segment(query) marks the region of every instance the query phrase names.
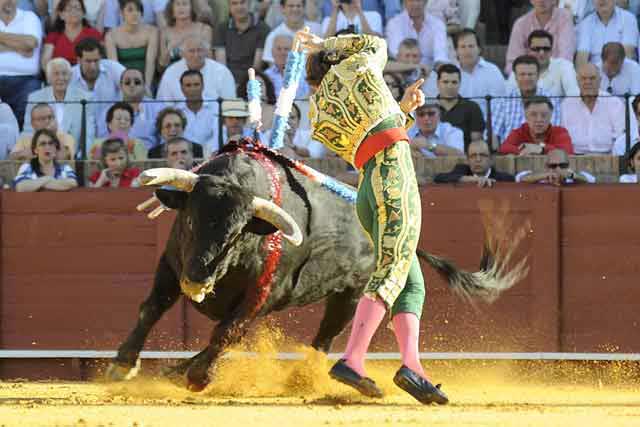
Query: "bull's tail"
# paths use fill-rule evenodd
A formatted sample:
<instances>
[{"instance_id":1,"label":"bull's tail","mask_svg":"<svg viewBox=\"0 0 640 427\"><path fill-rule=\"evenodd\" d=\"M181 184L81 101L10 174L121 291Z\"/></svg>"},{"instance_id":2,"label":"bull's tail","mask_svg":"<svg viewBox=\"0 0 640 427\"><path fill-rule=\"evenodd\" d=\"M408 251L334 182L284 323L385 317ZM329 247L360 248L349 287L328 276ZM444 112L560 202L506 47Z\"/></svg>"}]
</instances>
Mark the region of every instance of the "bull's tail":
<instances>
[{"instance_id":1,"label":"bull's tail","mask_svg":"<svg viewBox=\"0 0 640 427\"><path fill-rule=\"evenodd\" d=\"M471 302L478 298L489 303L495 301L502 292L510 288L526 276L528 269L526 256L519 260L513 267L508 266L518 244L512 245L502 251L497 245L492 251L491 244L487 241L484 246L480 264L480 270L472 273L461 269L448 259L433 255L420 249L416 251L417 255L431 265L448 284L453 291L467 301Z\"/></svg>"}]
</instances>

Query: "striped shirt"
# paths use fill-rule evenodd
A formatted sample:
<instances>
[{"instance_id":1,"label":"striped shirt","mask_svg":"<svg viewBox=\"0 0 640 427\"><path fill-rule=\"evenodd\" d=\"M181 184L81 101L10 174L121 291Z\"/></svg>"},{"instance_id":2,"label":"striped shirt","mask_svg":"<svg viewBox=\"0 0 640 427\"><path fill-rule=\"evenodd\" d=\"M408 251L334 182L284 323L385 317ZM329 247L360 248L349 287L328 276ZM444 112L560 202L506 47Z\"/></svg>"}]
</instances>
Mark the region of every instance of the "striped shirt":
<instances>
[{"instance_id":1,"label":"striped shirt","mask_svg":"<svg viewBox=\"0 0 640 427\"><path fill-rule=\"evenodd\" d=\"M36 173L31 164L32 163L25 163L20 166L17 174L12 183L13 190L19 182L26 180L34 180L40 178ZM77 181L77 177L74 170L67 164L61 164L55 163L55 168L54 179L73 179Z\"/></svg>"}]
</instances>

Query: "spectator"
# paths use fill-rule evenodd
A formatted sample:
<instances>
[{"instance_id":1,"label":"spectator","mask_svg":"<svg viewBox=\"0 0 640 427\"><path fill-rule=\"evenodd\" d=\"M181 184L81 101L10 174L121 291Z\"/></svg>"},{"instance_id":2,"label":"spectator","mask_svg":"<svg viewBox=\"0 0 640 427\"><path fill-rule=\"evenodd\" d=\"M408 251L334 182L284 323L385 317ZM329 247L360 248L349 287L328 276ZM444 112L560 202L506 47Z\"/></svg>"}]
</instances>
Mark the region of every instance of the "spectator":
<instances>
[{"instance_id":1,"label":"spectator","mask_svg":"<svg viewBox=\"0 0 640 427\"><path fill-rule=\"evenodd\" d=\"M143 23L142 19L144 8L141 0L125 0L120 2L120 8L124 21L120 26L113 28L106 34L105 39L107 58L118 62L128 69L136 69L143 73L146 82L151 84L155 76L158 53L158 31L154 26Z\"/></svg>"},{"instance_id":2,"label":"spectator","mask_svg":"<svg viewBox=\"0 0 640 427\"><path fill-rule=\"evenodd\" d=\"M465 147L473 140L481 139L485 128L485 123L479 106L475 103L462 98L459 93L461 74L459 68L452 64L443 64L438 69L437 76L437 82L439 94L438 99L441 111L439 116L443 122L447 122L463 131Z\"/></svg>"},{"instance_id":3,"label":"spectator","mask_svg":"<svg viewBox=\"0 0 640 427\"><path fill-rule=\"evenodd\" d=\"M370 11L377 12L385 23L390 19L402 11L401 2L400 0L361 0L361 6L364 11ZM322 17L324 18L330 16L333 10L333 0L324 0L322 3Z\"/></svg>"},{"instance_id":4,"label":"spectator","mask_svg":"<svg viewBox=\"0 0 640 427\"><path fill-rule=\"evenodd\" d=\"M53 58L61 57L67 60L70 64L75 65L77 62L76 45L82 40L88 38L102 39L102 34L98 31L90 26L85 17L86 13L86 9L83 0L60 0L56 7L57 15L52 32L45 36L41 62L43 71L46 67L46 64Z\"/></svg>"},{"instance_id":5,"label":"spectator","mask_svg":"<svg viewBox=\"0 0 640 427\"><path fill-rule=\"evenodd\" d=\"M266 38L270 30L265 23L256 19L249 12L249 0L229 0L229 6L230 16L226 25L220 25L214 40L215 57L218 62L227 66L232 73L236 82L242 81L250 67L257 70L262 68L263 50Z\"/></svg>"},{"instance_id":6,"label":"spectator","mask_svg":"<svg viewBox=\"0 0 640 427\"><path fill-rule=\"evenodd\" d=\"M40 42L42 38L42 27L39 19L34 13L17 9L15 0L0 0L0 98L10 106L21 129L23 124L27 99L29 94L42 86L39 77Z\"/></svg>"},{"instance_id":7,"label":"spectator","mask_svg":"<svg viewBox=\"0 0 640 427\"><path fill-rule=\"evenodd\" d=\"M426 7L426 12L438 18L445 23L447 29L447 33L451 35L456 34L462 29L461 24L461 11L457 0L429 0Z\"/></svg>"},{"instance_id":8,"label":"spectator","mask_svg":"<svg viewBox=\"0 0 640 427\"><path fill-rule=\"evenodd\" d=\"M276 35L287 35L294 38L296 32L308 26L311 33L319 36L322 34L320 25L318 23L306 20L304 14L305 0L279 0L283 9L284 21L270 32L265 40L263 56L263 61L270 63L274 61L272 54L273 43Z\"/></svg>"},{"instance_id":9,"label":"spectator","mask_svg":"<svg viewBox=\"0 0 640 427\"><path fill-rule=\"evenodd\" d=\"M43 129L47 129L55 133L57 138L61 143L62 149L57 152L57 160L71 160L75 157L76 142L71 135L63 131L59 130L54 109L48 103L38 103L32 107L30 112L31 126L34 132ZM33 158L34 154L31 147L33 137L33 133L23 132L16 144L13 148L10 155L11 160L27 161Z\"/></svg>"},{"instance_id":10,"label":"spectator","mask_svg":"<svg viewBox=\"0 0 640 427\"><path fill-rule=\"evenodd\" d=\"M265 74L255 70L255 79L260 82L262 90L261 91L261 124L262 130L267 130L271 128L275 111L275 107L277 99L276 97L274 85L270 78ZM237 97L247 100L247 92L248 76L245 76L238 87L237 93Z\"/></svg>"},{"instance_id":11,"label":"spectator","mask_svg":"<svg viewBox=\"0 0 640 427\"><path fill-rule=\"evenodd\" d=\"M130 137L140 140L144 144L146 151L156 146L158 142L156 138L155 129L156 118L159 113L165 106L163 102L157 102L152 98L145 95L145 82L143 73L137 69L127 69L121 76L120 86L121 100L129 104L132 108L134 113L132 126L129 132ZM103 138L107 136L109 132L106 125L106 117L107 109L103 109L103 114L97 120L97 125L98 129L97 136Z\"/></svg>"},{"instance_id":12,"label":"spectator","mask_svg":"<svg viewBox=\"0 0 640 427\"><path fill-rule=\"evenodd\" d=\"M121 8L120 0L104 0L103 9L102 20L98 22L97 28L108 35L108 30L118 27L126 25L126 18ZM141 15L140 22L143 27L146 25L155 27L156 23L156 14L155 10L156 6L160 6L164 7L160 10L159 14L164 13L165 2L152 0L141 0L140 6L142 6L140 10Z\"/></svg>"},{"instance_id":13,"label":"spectator","mask_svg":"<svg viewBox=\"0 0 640 427\"><path fill-rule=\"evenodd\" d=\"M640 123L640 95L639 95L634 98L634 99L632 103L632 107L634 115L636 119L636 123ZM640 137L640 131L639 129L639 135L636 137ZM632 138L632 140L634 139L636 138Z\"/></svg>"},{"instance_id":14,"label":"spectator","mask_svg":"<svg viewBox=\"0 0 640 427\"><path fill-rule=\"evenodd\" d=\"M628 153L626 157L627 161L627 170L629 173L621 175L619 178L619 183L639 183L638 175L640 174L640 142L636 142L631 148Z\"/></svg>"},{"instance_id":15,"label":"spectator","mask_svg":"<svg viewBox=\"0 0 640 427\"><path fill-rule=\"evenodd\" d=\"M263 72L270 79L273 84L276 98L278 97L284 82L284 73L289 51L291 50L293 42L293 38L282 34L274 37L272 50L273 64ZM299 80L295 99L300 100L307 99L309 96L310 90L305 78Z\"/></svg>"},{"instance_id":16,"label":"spectator","mask_svg":"<svg viewBox=\"0 0 640 427\"><path fill-rule=\"evenodd\" d=\"M500 141L504 141L511 131L519 127L525 122L524 107L523 103L524 99L534 96L550 96L547 91L539 87L538 82L540 66L536 58L526 55L518 57L514 62L513 66L517 87L511 89L507 94L508 98L503 99L502 102L498 103L492 119L493 133ZM551 121L555 126L560 123L560 110L556 105L556 101L551 101L554 106Z\"/></svg>"},{"instance_id":17,"label":"spectator","mask_svg":"<svg viewBox=\"0 0 640 427\"><path fill-rule=\"evenodd\" d=\"M19 169L17 175L13 181L13 188L19 192L33 192L43 190L62 191L66 191L78 186L76 175L72 168L67 164L59 164L56 160L57 152L61 147L60 141L57 138L55 133L47 129L41 129L36 131L33 137L31 146L35 157L28 162L23 164Z\"/></svg>"},{"instance_id":18,"label":"spectator","mask_svg":"<svg viewBox=\"0 0 640 427\"><path fill-rule=\"evenodd\" d=\"M625 53L623 45L617 42L609 42L604 45L602 51L602 62L600 65L600 72L601 82L600 89L612 95L618 95L622 96L627 93L634 94L640 94L640 64L625 57Z\"/></svg>"},{"instance_id":19,"label":"spectator","mask_svg":"<svg viewBox=\"0 0 640 427\"><path fill-rule=\"evenodd\" d=\"M354 34L367 34L383 36L383 25L382 18L378 12L372 11L364 11L362 7L361 0L346 1L342 0L332 0L332 9L331 14L323 19L322 24L322 32L324 38L335 36L337 32L350 28Z\"/></svg>"},{"instance_id":20,"label":"spectator","mask_svg":"<svg viewBox=\"0 0 640 427\"><path fill-rule=\"evenodd\" d=\"M448 123L440 122L440 107L438 103L433 101L428 101L420 107L415 110L416 122L414 126L409 130L408 134L411 139L411 149L425 157L454 156L462 156L464 152L464 136L462 131Z\"/></svg>"},{"instance_id":21,"label":"spectator","mask_svg":"<svg viewBox=\"0 0 640 427\"><path fill-rule=\"evenodd\" d=\"M112 105L108 110L106 116L106 123L109 133L108 138L116 137L125 142L129 158L135 161L147 160L147 150L142 142L134 138L130 137L130 132L134 122L134 115L133 108L128 103L120 101ZM101 148L103 139L96 139L90 149L90 158L96 160L102 158Z\"/></svg>"},{"instance_id":22,"label":"spectator","mask_svg":"<svg viewBox=\"0 0 640 427\"><path fill-rule=\"evenodd\" d=\"M194 167L193 160L193 147L191 141L181 137L175 137L167 141L165 145L165 156L167 163L167 167L184 170L190 170Z\"/></svg>"},{"instance_id":23,"label":"spectator","mask_svg":"<svg viewBox=\"0 0 640 427\"><path fill-rule=\"evenodd\" d=\"M304 160L310 158L324 158L326 154L326 150L323 144L312 139L310 130L300 129L301 112L296 103L293 103L288 122L288 127L285 132L283 149L280 149L281 153L293 159L300 160ZM271 136L271 131L266 131L264 137L265 141L269 141Z\"/></svg>"},{"instance_id":24,"label":"spectator","mask_svg":"<svg viewBox=\"0 0 640 427\"><path fill-rule=\"evenodd\" d=\"M0 160L5 160L11 151L12 152L15 148L17 139L18 139L19 129L18 123L10 107L6 104L0 101Z\"/></svg>"},{"instance_id":25,"label":"spectator","mask_svg":"<svg viewBox=\"0 0 640 427\"><path fill-rule=\"evenodd\" d=\"M484 98L489 95L495 97L499 97L505 95L506 87L503 75L496 65L486 60L480 56L481 49L477 35L472 29L463 29L456 37L454 41L461 72L460 95L466 98L470 98L479 105L486 120L487 109L487 104Z\"/></svg>"},{"instance_id":26,"label":"spectator","mask_svg":"<svg viewBox=\"0 0 640 427\"><path fill-rule=\"evenodd\" d=\"M572 140L575 154L608 154L623 155L625 146L625 107L623 102L615 97L611 97L605 92L600 92L600 75L596 66L592 64L585 64L578 67L578 82L580 89L580 98L566 98L562 104L562 126L568 130ZM637 133L637 124L632 114L631 121L631 129L632 141Z\"/></svg>"},{"instance_id":27,"label":"spectator","mask_svg":"<svg viewBox=\"0 0 640 427\"><path fill-rule=\"evenodd\" d=\"M550 184L559 186L564 184L585 183L595 183L595 177L586 172L580 171L576 172L570 168L569 159L567 153L561 149L553 149L548 153L544 171L540 172L535 172L528 170L518 173L515 178L516 182Z\"/></svg>"},{"instance_id":28,"label":"spectator","mask_svg":"<svg viewBox=\"0 0 640 427\"><path fill-rule=\"evenodd\" d=\"M202 74L196 70L188 70L183 73L180 79L181 88L187 100L178 106L187 118L187 125L184 131L184 137L203 146L203 153L205 158L216 153L220 148L220 144L218 136L218 112L217 103L209 102L203 102L203 81Z\"/></svg>"},{"instance_id":29,"label":"spectator","mask_svg":"<svg viewBox=\"0 0 640 427\"><path fill-rule=\"evenodd\" d=\"M395 100L399 102L401 100L404 93L404 89L405 85L403 84L403 80L398 73L384 71L383 76L385 82L391 91Z\"/></svg>"},{"instance_id":30,"label":"spectator","mask_svg":"<svg viewBox=\"0 0 640 427\"><path fill-rule=\"evenodd\" d=\"M92 100L98 102L94 109L95 111L95 117L99 117L111 102L117 101L120 97L119 86L121 76L125 69L122 65L115 61L107 59L103 59L103 49L98 40L91 38L87 38L76 44L76 52L78 59L78 64L72 67L71 85L74 85L91 94ZM95 133L95 129L91 129L92 135Z\"/></svg>"},{"instance_id":31,"label":"spectator","mask_svg":"<svg viewBox=\"0 0 640 427\"><path fill-rule=\"evenodd\" d=\"M496 181L509 182L513 182L515 177L510 174L495 170L492 157L487 143L482 140L475 140L468 145L466 151L466 164L457 164L451 172L438 174L434 178L434 183L476 183L480 187L492 187Z\"/></svg>"},{"instance_id":32,"label":"spectator","mask_svg":"<svg viewBox=\"0 0 640 427\"><path fill-rule=\"evenodd\" d=\"M204 88L203 99L208 100L215 100L221 97L226 99L235 97L236 83L229 69L216 61L206 57L209 47L209 42L193 37L186 37L182 45L182 52L183 58L166 69L160 82L157 98L176 105L185 100L179 83L181 75L188 70L197 70L202 74L204 82Z\"/></svg>"},{"instance_id":33,"label":"spectator","mask_svg":"<svg viewBox=\"0 0 640 427\"><path fill-rule=\"evenodd\" d=\"M251 136L251 130L246 127L247 119L249 115L247 103L242 99L229 99L223 101L222 106L223 128L223 140L227 143L232 140L236 140L247 136Z\"/></svg>"},{"instance_id":34,"label":"spectator","mask_svg":"<svg viewBox=\"0 0 640 427\"><path fill-rule=\"evenodd\" d=\"M404 0L404 10L399 14L389 20L386 29L386 38L388 45L389 51L392 57L397 57L400 43L407 38L413 38L417 40L419 44L421 53L421 63L435 68L438 64L448 62L446 31L444 23L437 18L425 12L425 6L426 0Z\"/></svg>"},{"instance_id":35,"label":"spectator","mask_svg":"<svg viewBox=\"0 0 640 427\"><path fill-rule=\"evenodd\" d=\"M187 38L192 38L199 39L207 43L207 49L206 56L211 56L210 48L209 44L213 36L212 30L210 26L197 21L196 11L193 0L169 0L165 10L165 17L167 25L160 34L160 50L158 62L161 70L172 64L180 60L183 53L180 48Z\"/></svg>"},{"instance_id":36,"label":"spectator","mask_svg":"<svg viewBox=\"0 0 640 427\"><path fill-rule=\"evenodd\" d=\"M431 67L421 63L421 55L420 48L416 39L409 38L402 41L399 46L397 55L395 60L389 60L383 71L395 73L401 77L401 83L405 88L421 78L427 78L431 73Z\"/></svg>"},{"instance_id":37,"label":"spectator","mask_svg":"<svg viewBox=\"0 0 640 427\"><path fill-rule=\"evenodd\" d=\"M528 37L535 30L544 30L551 34L553 43L551 54L554 58L562 58L572 62L576 51L576 35L572 17L570 12L563 8L558 8L555 0L531 0L534 9L522 16L514 23L509 42L506 57L505 73L510 75L513 62L517 57L527 54L528 48Z\"/></svg>"},{"instance_id":38,"label":"spectator","mask_svg":"<svg viewBox=\"0 0 640 427\"><path fill-rule=\"evenodd\" d=\"M128 153L124 140L117 138L110 138L101 143L100 166L101 170L96 172L89 177L90 187L99 188L105 187L116 188L121 188L138 187L140 184L138 178L141 172L138 168L130 166Z\"/></svg>"},{"instance_id":39,"label":"spectator","mask_svg":"<svg viewBox=\"0 0 640 427\"><path fill-rule=\"evenodd\" d=\"M188 123L186 117L182 111L172 107L167 107L158 114L156 122L156 132L160 143L148 151L148 157L155 159L163 158L166 142L176 137L183 137L183 135ZM203 158L203 147L199 144L193 143L193 153L196 158Z\"/></svg>"},{"instance_id":40,"label":"spectator","mask_svg":"<svg viewBox=\"0 0 640 427\"><path fill-rule=\"evenodd\" d=\"M627 58L635 59L639 33L637 20L635 16L629 12L616 6L615 0L597 0L596 5L596 12L589 15L578 25L577 32L578 36L576 60L576 66L590 62L596 62L601 54L604 44L608 42L619 42L623 44Z\"/></svg>"},{"instance_id":41,"label":"spectator","mask_svg":"<svg viewBox=\"0 0 640 427\"><path fill-rule=\"evenodd\" d=\"M270 28L274 28L281 24L284 20L283 9L279 0L268 0L267 1L257 2L253 1L255 11L254 11L259 19L264 21ZM320 23L324 15L322 14L323 0L310 0L304 2L305 16L309 21L317 22ZM327 0L329 3L329 9L326 15L330 14L331 0ZM398 1L400 0L392 0L392 2Z\"/></svg>"},{"instance_id":42,"label":"spectator","mask_svg":"<svg viewBox=\"0 0 640 427\"><path fill-rule=\"evenodd\" d=\"M540 69L539 86L553 96L562 97L567 96L578 96L579 92L575 70L572 62L560 57L552 57L553 35L544 30L535 30L530 34L527 42L528 46L529 54L537 59L540 65ZM509 84L516 87L515 75L512 73L509 78Z\"/></svg>"},{"instance_id":43,"label":"spectator","mask_svg":"<svg viewBox=\"0 0 640 427\"><path fill-rule=\"evenodd\" d=\"M458 0L459 5L461 21L461 27L464 29L475 29L480 15L481 9L481 0Z\"/></svg>"},{"instance_id":44,"label":"spectator","mask_svg":"<svg viewBox=\"0 0 640 427\"><path fill-rule=\"evenodd\" d=\"M561 149L569 154L573 154L573 148L571 138L568 132L565 128L551 125L551 117L554 106L548 98L544 97L534 97L524 100L526 122L520 127L511 131L509 135L499 148L501 154L531 155L544 154L555 149Z\"/></svg>"},{"instance_id":45,"label":"spectator","mask_svg":"<svg viewBox=\"0 0 640 427\"><path fill-rule=\"evenodd\" d=\"M62 131L71 135L76 142L80 143L82 132L82 100L91 100L91 95L80 89L70 84L71 66L65 58L54 58L47 64L46 74L49 85L29 95L24 127L24 132L33 133L34 129L31 123L31 110L35 104L40 103L51 104L54 110L58 128ZM94 105L88 104L86 114L86 142L92 141L95 134L95 120Z\"/></svg>"}]
</instances>

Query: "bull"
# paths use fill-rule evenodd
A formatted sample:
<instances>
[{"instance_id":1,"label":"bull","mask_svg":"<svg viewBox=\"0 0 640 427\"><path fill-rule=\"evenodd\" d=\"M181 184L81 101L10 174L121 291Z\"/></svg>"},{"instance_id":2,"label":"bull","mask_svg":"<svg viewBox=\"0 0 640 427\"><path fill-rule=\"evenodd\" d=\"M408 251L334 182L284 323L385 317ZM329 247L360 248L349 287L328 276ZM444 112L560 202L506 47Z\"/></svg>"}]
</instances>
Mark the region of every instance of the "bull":
<instances>
[{"instance_id":1,"label":"bull","mask_svg":"<svg viewBox=\"0 0 640 427\"><path fill-rule=\"evenodd\" d=\"M173 186L173 190L157 189L155 195L163 205L178 211L166 247L158 263L151 293L141 305L136 326L120 347L107 372L110 380L129 379L135 375L140 365L139 354L152 327L183 293L189 297L195 309L218 323L212 332L208 346L192 358L180 363L166 372L170 377L179 378L193 391L203 390L210 381L209 371L226 348L240 341L256 318L294 306L303 306L326 299L325 312L312 344L315 349L328 352L335 337L341 333L354 314L355 308L374 266L372 246L359 224L351 203L312 180L300 164L249 140L226 146L220 154L206 163L196 173L164 168L148 170L141 176L144 185ZM419 251L419 255L438 271L455 291L467 297L478 296L490 300L519 280L525 272L524 259L509 271L506 267L511 251L500 260L493 251L483 253L481 271L474 273L463 272L446 259Z\"/></svg>"}]
</instances>

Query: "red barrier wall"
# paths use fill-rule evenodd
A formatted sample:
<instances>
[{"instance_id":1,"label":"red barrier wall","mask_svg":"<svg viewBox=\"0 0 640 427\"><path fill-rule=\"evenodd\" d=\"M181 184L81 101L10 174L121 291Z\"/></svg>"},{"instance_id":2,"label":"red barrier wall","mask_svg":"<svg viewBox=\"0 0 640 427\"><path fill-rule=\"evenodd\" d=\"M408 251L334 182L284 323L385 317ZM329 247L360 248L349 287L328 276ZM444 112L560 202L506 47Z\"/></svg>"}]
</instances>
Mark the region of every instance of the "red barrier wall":
<instances>
[{"instance_id":1,"label":"red barrier wall","mask_svg":"<svg viewBox=\"0 0 640 427\"><path fill-rule=\"evenodd\" d=\"M529 256L530 272L525 280L504 294L494 305L479 304L474 308L455 297L427 266L423 266L428 286L423 321L423 351L640 351L635 308L640 295L636 277L639 271L640 230L634 224L639 212L637 186L596 185L564 189L542 186L504 185L492 190L480 190L472 186L427 186L423 191L422 248L449 257L468 270L477 269L483 236L480 206L491 206L495 215L506 202L511 220L528 228L520 254ZM151 288L156 263L172 224L173 214L165 214L153 222L134 208L151 193L147 190L80 190L62 194L49 192L31 194L4 192L0 194L0 235L3 241L0 262L0 348L5 349L116 349L135 323L138 306ZM183 300L178 303L156 327L145 349L179 350L203 348L213 325ZM293 337L309 344L323 312L322 304L278 313L275 320ZM373 343L376 350L396 351L391 332L383 327ZM345 333L334 345L336 352L344 348ZM5 361L0 376L13 375Z\"/></svg>"}]
</instances>

